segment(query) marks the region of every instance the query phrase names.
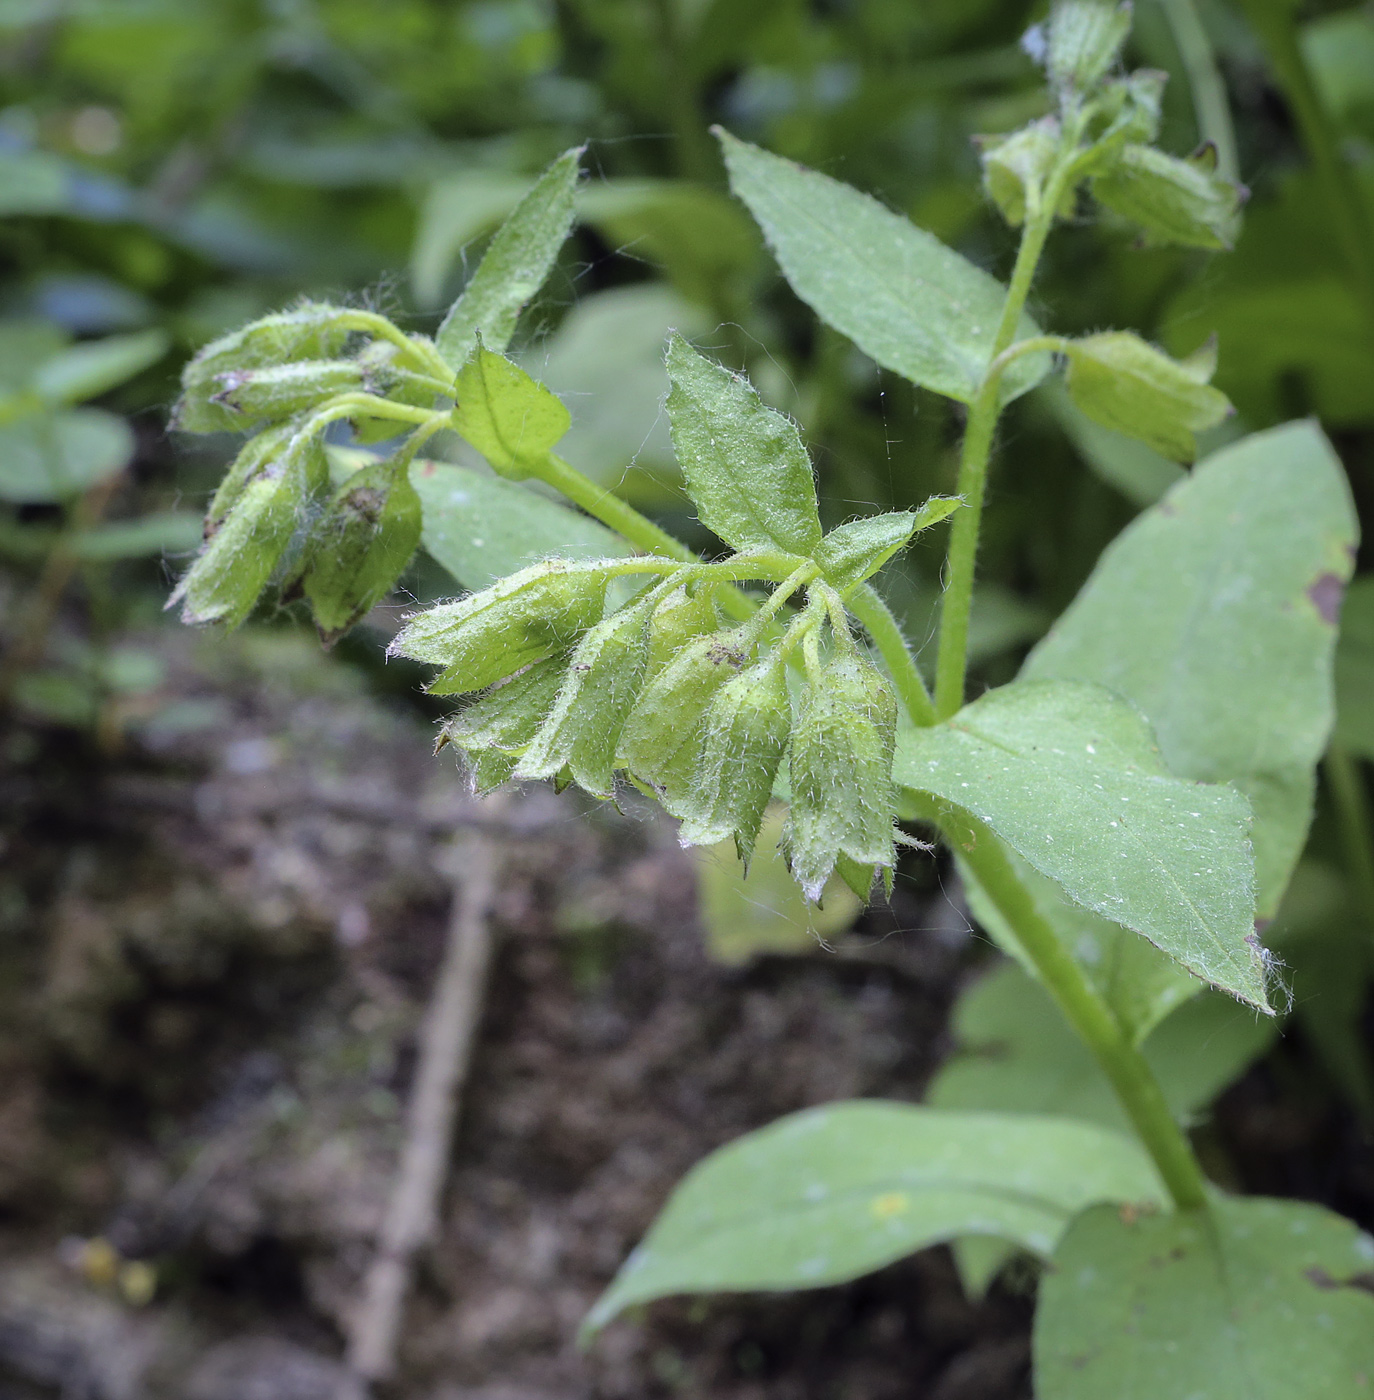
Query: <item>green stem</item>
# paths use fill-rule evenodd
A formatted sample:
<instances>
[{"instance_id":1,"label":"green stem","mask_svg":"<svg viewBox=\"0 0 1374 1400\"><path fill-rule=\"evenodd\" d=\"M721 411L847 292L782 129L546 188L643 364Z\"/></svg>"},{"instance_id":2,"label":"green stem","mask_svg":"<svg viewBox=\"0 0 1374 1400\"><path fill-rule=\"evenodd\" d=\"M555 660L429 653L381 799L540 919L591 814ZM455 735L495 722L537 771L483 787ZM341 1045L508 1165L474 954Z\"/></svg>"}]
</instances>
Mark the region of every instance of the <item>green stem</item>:
<instances>
[{"instance_id":1,"label":"green stem","mask_svg":"<svg viewBox=\"0 0 1374 1400\"><path fill-rule=\"evenodd\" d=\"M1108 1078L1179 1211L1205 1205L1206 1185L1199 1163L1184 1132L1171 1112L1150 1066L1032 900L1014 870L1003 846L988 828L971 816L922 796L918 800L960 854L980 886L1006 920L1043 983Z\"/></svg>"},{"instance_id":2,"label":"green stem","mask_svg":"<svg viewBox=\"0 0 1374 1400\"><path fill-rule=\"evenodd\" d=\"M1058 204L1062 180L1051 179L1034 217L1027 220L991 353L988 370L970 408L961 454L957 490L966 506L954 515L948 550L936 672L935 709L941 720L956 712L963 702L967 663L968 634L977 551L988 468L994 434L1000 411L1000 357L1012 344Z\"/></svg>"},{"instance_id":3,"label":"green stem","mask_svg":"<svg viewBox=\"0 0 1374 1400\"><path fill-rule=\"evenodd\" d=\"M1370 318L1374 322L1374 229L1353 171L1341 155L1338 135L1322 103L1301 50L1291 9L1267 0L1242 0L1242 7L1265 47L1285 98L1296 121L1323 194L1333 229Z\"/></svg>"},{"instance_id":4,"label":"green stem","mask_svg":"<svg viewBox=\"0 0 1374 1400\"><path fill-rule=\"evenodd\" d=\"M867 631L886 664L899 697L913 722L920 726L935 724L937 717L933 702L896 619L887 604L871 586L864 583L846 598L847 605Z\"/></svg>"},{"instance_id":5,"label":"green stem","mask_svg":"<svg viewBox=\"0 0 1374 1400\"><path fill-rule=\"evenodd\" d=\"M1226 179L1234 181L1240 176L1236 138L1224 84L1216 63L1214 53L1194 0L1160 0L1188 79L1199 137L1213 145L1217 153L1218 171Z\"/></svg>"},{"instance_id":6,"label":"green stem","mask_svg":"<svg viewBox=\"0 0 1374 1400\"><path fill-rule=\"evenodd\" d=\"M665 555L685 563L700 562L692 550L628 504L590 479L556 454L550 452L533 467L532 474L561 493L575 504L638 548L648 553ZM729 613L740 620L747 620L753 616L757 606L735 587L721 590L721 600Z\"/></svg>"},{"instance_id":7,"label":"green stem","mask_svg":"<svg viewBox=\"0 0 1374 1400\"><path fill-rule=\"evenodd\" d=\"M1367 789L1358 761L1343 747L1332 743L1324 761L1324 775L1336 812L1340 839L1349 875L1356 891L1362 919L1370 932L1374 935L1374 826Z\"/></svg>"}]
</instances>

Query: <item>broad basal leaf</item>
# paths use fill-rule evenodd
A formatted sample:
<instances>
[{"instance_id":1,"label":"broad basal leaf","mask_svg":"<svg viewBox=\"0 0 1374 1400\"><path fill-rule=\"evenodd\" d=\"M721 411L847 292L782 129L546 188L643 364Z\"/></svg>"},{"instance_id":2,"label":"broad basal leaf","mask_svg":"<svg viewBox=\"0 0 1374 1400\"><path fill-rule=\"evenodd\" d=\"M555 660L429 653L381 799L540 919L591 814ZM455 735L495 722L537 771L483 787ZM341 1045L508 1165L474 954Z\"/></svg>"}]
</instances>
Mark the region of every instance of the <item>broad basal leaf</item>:
<instances>
[{"instance_id":1,"label":"broad basal leaf","mask_svg":"<svg viewBox=\"0 0 1374 1400\"><path fill-rule=\"evenodd\" d=\"M452 420L455 430L481 452L499 475L518 480L528 476L570 427L570 414L558 398L514 363L479 343L457 376Z\"/></svg>"},{"instance_id":2,"label":"broad basal leaf","mask_svg":"<svg viewBox=\"0 0 1374 1400\"><path fill-rule=\"evenodd\" d=\"M1248 795L1253 806L1259 916L1272 917L1304 841L1310 819L1314 765L1324 749L1333 719L1331 664L1341 592L1350 574L1357 527L1341 465L1317 426L1303 421L1252 436L1214 454L1111 544L1077 599L1030 656L1021 674L1028 679L1062 678L1097 682L1133 701L1149 720L1170 771L1205 783L1233 782Z\"/></svg>"},{"instance_id":3,"label":"broad basal leaf","mask_svg":"<svg viewBox=\"0 0 1374 1400\"><path fill-rule=\"evenodd\" d=\"M1374 1295L1367 1285L1374 1262L1374 1242L1349 1222L1315 1205L1285 1200L1221 1198L1199 1211L1168 1215L1125 1213L1106 1205L1089 1210L1071 1226L1040 1289L1034 1339L1036 1396L1042 1400L1258 1400L1364 1400L1374 1389Z\"/></svg>"},{"instance_id":4,"label":"broad basal leaf","mask_svg":"<svg viewBox=\"0 0 1374 1400\"><path fill-rule=\"evenodd\" d=\"M441 356L456 371L467 359L479 335L490 349L504 351L512 336L521 311L542 286L573 224L575 191L582 147L567 151L547 169L494 236L478 268L440 327L436 343Z\"/></svg>"},{"instance_id":5,"label":"broad basal leaf","mask_svg":"<svg viewBox=\"0 0 1374 1400\"><path fill-rule=\"evenodd\" d=\"M792 288L825 321L848 336L875 361L918 384L965 403L972 401L989 362L1005 293L999 283L931 235L858 190L719 131L733 190L752 211ZM1015 360L1003 379L1003 398L1008 401L1032 387L1049 370L1049 356L1036 354ZM1039 329L1027 315L1018 326L1018 339L1036 335Z\"/></svg>"},{"instance_id":6,"label":"broad basal leaf","mask_svg":"<svg viewBox=\"0 0 1374 1400\"><path fill-rule=\"evenodd\" d=\"M674 335L668 344L667 366L672 388L667 401L674 447L701 520L735 550L780 549L803 556L812 554L822 537L810 460L794 423L765 405L746 380L698 354L683 338Z\"/></svg>"},{"instance_id":7,"label":"broad basal leaf","mask_svg":"<svg viewBox=\"0 0 1374 1400\"><path fill-rule=\"evenodd\" d=\"M1049 1254L1072 1215L1094 1201L1157 1202L1160 1188L1146 1156L1129 1138L1089 1125L1017 1114L960 1113L892 1103L855 1101L806 1110L729 1144L700 1163L681 1183L653 1227L588 1317L587 1327L600 1327L630 1304L676 1293L810 1288L859 1276L927 1245L968 1234L1006 1237L1041 1255Z\"/></svg>"},{"instance_id":8,"label":"broad basal leaf","mask_svg":"<svg viewBox=\"0 0 1374 1400\"><path fill-rule=\"evenodd\" d=\"M628 554L631 549L620 537L592 519L511 482L448 463L418 460L411 468L411 481L420 497L423 513L422 545L431 556L469 590L479 590L532 563L555 556L585 560Z\"/></svg>"},{"instance_id":9,"label":"broad basal leaf","mask_svg":"<svg viewBox=\"0 0 1374 1400\"><path fill-rule=\"evenodd\" d=\"M1253 873L1248 840L1249 808L1244 798L1228 786L1205 787L1170 776L1138 711L1099 687L1065 682L1017 683L989 693L940 726L901 733L893 773L898 783L971 811L1043 874L1057 881L1074 901L1148 938L1198 976L1267 1010L1260 952L1252 945Z\"/></svg>"}]
</instances>

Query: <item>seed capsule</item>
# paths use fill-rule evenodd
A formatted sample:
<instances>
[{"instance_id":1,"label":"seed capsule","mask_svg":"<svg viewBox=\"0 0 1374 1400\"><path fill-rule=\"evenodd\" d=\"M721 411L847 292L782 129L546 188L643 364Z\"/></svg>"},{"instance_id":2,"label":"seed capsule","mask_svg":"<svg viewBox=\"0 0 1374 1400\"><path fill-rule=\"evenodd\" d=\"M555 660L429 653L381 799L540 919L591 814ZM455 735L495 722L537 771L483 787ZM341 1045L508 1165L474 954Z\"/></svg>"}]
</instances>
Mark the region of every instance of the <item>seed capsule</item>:
<instances>
[{"instance_id":1,"label":"seed capsule","mask_svg":"<svg viewBox=\"0 0 1374 1400\"><path fill-rule=\"evenodd\" d=\"M519 757L527 748L553 704L563 682L568 659L564 653L539 662L506 679L469 703L443 725L436 750L452 745L465 756L477 793L490 792L510 779Z\"/></svg>"},{"instance_id":2,"label":"seed capsule","mask_svg":"<svg viewBox=\"0 0 1374 1400\"><path fill-rule=\"evenodd\" d=\"M388 652L447 667L427 688L433 694L460 694L479 690L555 652L569 648L580 635L600 619L609 569L618 561L571 561L555 559L528 567L456 603L442 604L414 617L393 642Z\"/></svg>"},{"instance_id":3,"label":"seed capsule","mask_svg":"<svg viewBox=\"0 0 1374 1400\"><path fill-rule=\"evenodd\" d=\"M287 551L316 494L327 479L328 465L319 438L298 434L247 483L168 602L183 601L182 619L190 624L221 623L234 628L246 619Z\"/></svg>"},{"instance_id":4,"label":"seed capsule","mask_svg":"<svg viewBox=\"0 0 1374 1400\"><path fill-rule=\"evenodd\" d=\"M692 780L689 808L679 834L682 845L710 845L733 835L742 862L749 863L787 741L792 719L784 663L770 655L724 682L706 709L702 749Z\"/></svg>"},{"instance_id":5,"label":"seed capsule","mask_svg":"<svg viewBox=\"0 0 1374 1400\"><path fill-rule=\"evenodd\" d=\"M806 686L792 730L790 754L791 805L783 843L793 873L808 898L817 902L841 855L847 858L842 874L866 899L875 869L895 866L893 831L896 802L891 773L895 737L896 699L887 680L859 653L841 649ZM870 872L866 882L857 875L860 868Z\"/></svg>"},{"instance_id":6,"label":"seed capsule","mask_svg":"<svg viewBox=\"0 0 1374 1400\"><path fill-rule=\"evenodd\" d=\"M311 535L300 584L322 638L328 645L344 633L389 592L419 545L423 521L421 502L409 479L407 460L366 466L345 481Z\"/></svg>"},{"instance_id":7,"label":"seed capsule","mask_svg":"<svg viewBox=\"0 0 1374 1400\"><path fill-rule=\"evenodd\" d=\"M174 426L188 432L238 431L244 422L233 410L212 400L222 387L219 377L225 373L307 360L329 360L341 354L352 332L345 309L322 303L308 303L290 311L262 318L203 347L182 370L183 395L174 413Z\"/></svg>"},{"instance_id":8,"label":"seed capsule","mask_svg":"<svg viewBox=\"0 0 1374 1400\"><path fill-rule=\"evenodd\" d=\"M560 694L514 772L517 778L548 778L567 768L572 780L594 796L607 798L613 795L616 751L625 722L639 693L647 659L649 611L643 606L631 604L589 630L575 647Z\"/></svg>"},{"instance_id":9,"label":"seed capsule","mask_svg":"<svg viewBox=\"0 0 1374 1400\"><path fill-rule=\"evenodd\" d=\"M738 672L748 659L739 628L698 637L684 645L658 675L647 682L625 725L620 744L620 760L636 779L652 789L670 814L684 818L692 811L694 775L703 749L705 712L719 689Z\"/></svg>"}]
</instances>

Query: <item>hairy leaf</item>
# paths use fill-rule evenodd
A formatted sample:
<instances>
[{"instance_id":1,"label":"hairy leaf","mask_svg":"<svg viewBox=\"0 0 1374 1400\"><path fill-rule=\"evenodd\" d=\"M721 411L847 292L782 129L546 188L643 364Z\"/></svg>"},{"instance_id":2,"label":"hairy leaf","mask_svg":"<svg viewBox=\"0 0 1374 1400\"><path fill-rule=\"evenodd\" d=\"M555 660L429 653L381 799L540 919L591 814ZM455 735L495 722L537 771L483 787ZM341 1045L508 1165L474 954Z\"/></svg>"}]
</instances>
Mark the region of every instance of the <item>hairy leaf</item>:
<instances>
[{"instance_id":1,"label":"hairy leaf","mask_svg":"<svg viewBox=\"0 0 1374 1400\"><path fill-rule=\"evenodd\" d=\"M495 234L476 272L441 324L436 343L439 354L456 371L466 362L479 336L490 350L505 351L514 332L521 311L542 287L573 224L574 192L579 174L582 147L567 151L549 166Z\"/></svg>"},{"instance_id":2,"label":"hairy leaf","mask_svg":"<svg viewBox=\"0 0 1374 1400\"><path fill-rule=\"evenodd\" d=\"M458 374L455 387L456 406L451 417L455 430L481 452L497 473L510 479L525 479L567 431L572 419L559 399L511 361L484 346L481 342Z\"/></svg>"},{"instance_id":3,"label":"hairy leaf","mask_svg":"<svg viewBox=\"0 0 1374 1400\"><path fill-rule=\"evenodd\" d=\"M793 422L765 405L746 380L702 356L676 334L669 341L667 365L672 388L667 401L674 447L702 522L736 550L777 549L804 556L811 554L822 539L811 463Z\"/></svg>"},{"instance_id":4,"label":"hairy leaf","mask_svg":"<svg viewBox=\"0 0 1374 1400\"><path fill-rule=\"evenodd\" d=\"M940 726L902 731L893 772L897 782L970 811L1078 903L1149 938L1195 974L1267 1010L1261 954L1253 944L1253 869L1248 840L1249 808L1244 798L1228 786L1205 787L1173 777L1164 765L1146 723L1135 709L1098 686L1061 682L1017 683L991 692Z\"/></svg>"},{"instance_id":5,"label":"hairy leaf","mask_svg":"<svg viewBox=\"0 0 1374 1400\"><path fill-rule=\"evenodd\" d=\"M864 193L719 131L733 191L750 207L793 290L826 322L845 334L878 363L916 383L963 402L971 402L988 366L1005 293L1000 284L928 233ZM1002 379L1002 396L1007 401L1030 389L1049 369L1049 356L1036 354L1015 360ZM1025 315L1018 326L1018 339L1036 335L1039 328Z\"/></svg>"}]
</instances>

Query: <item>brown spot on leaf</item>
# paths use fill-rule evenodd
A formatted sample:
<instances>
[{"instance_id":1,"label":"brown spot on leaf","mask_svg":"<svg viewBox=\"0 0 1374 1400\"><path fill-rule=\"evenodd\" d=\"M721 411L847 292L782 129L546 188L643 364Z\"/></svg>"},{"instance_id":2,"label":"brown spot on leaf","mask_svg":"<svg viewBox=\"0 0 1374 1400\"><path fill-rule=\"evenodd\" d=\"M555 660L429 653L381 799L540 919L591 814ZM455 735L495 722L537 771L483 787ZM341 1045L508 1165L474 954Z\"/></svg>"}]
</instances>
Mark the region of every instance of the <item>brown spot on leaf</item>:
<instances>
[{"instance_id":1,"label":"brown spot on leaf","mask_svg":"<svg viewBox=\"0 0 1374 1400\"><path fill-rule=\"evenodd\" d=\"M1322 618L1328 624L1334 626L1339 619L1340 609L1345 587L1344 579L1333 573L1325 572L1317 577L1307 589L1307 595Z\"/></svg>"}]
</instances>

